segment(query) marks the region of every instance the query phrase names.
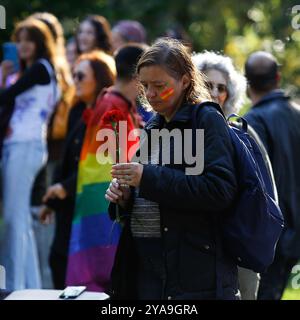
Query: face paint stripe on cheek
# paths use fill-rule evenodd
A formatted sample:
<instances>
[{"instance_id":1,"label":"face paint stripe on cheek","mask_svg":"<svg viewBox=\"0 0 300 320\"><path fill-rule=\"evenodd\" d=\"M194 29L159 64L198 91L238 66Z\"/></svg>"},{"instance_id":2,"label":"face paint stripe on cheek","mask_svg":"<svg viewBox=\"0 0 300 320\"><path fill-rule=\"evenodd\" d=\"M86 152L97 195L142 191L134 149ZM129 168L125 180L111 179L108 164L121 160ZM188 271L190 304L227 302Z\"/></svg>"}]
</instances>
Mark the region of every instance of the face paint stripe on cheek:
<instances>
[{"instance_id":1,"label":"face paint stripe on cheek","mask_svg":"<svg viewBox=\"0 0 300 320\"><path fill-rule=\"evenodd\" d=\"M168 88L166 89L162 92L160 94L160 98L163 100L165 100L172 96L174 93L174 88Z\"/></svg>"}]
</instances>

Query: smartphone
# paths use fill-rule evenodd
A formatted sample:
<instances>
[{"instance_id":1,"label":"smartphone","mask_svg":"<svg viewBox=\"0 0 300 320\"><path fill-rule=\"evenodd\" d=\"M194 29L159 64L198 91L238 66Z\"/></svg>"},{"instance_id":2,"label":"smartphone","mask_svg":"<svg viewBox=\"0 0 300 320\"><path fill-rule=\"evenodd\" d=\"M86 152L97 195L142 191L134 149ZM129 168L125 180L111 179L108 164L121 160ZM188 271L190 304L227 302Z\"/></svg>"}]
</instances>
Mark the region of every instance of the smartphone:
<instances>
[{"instance_id":1,"label":"smartphone","mask_svg":"<svg viewBox=\"0 0 300 320\"><path fill-rule=\"evenodd\" d=\"M66 287L59 297L59 298L64 299L74 299L76 298L86 290L86 286L69 286L67 287Z\"/></svg>"},{"instance_id":2,"label":"smartphone","mask_svg":"<svg viewBox=\"0 0 300 320\"><path fill-rule=\"evenodd\" d=\"M9 60L13 62L14 68L14 73L19 71L19 60L17 48L16 44L13 42L7 42L2 45L3 51L3 60Z\"/></svg>"}]
</instances>

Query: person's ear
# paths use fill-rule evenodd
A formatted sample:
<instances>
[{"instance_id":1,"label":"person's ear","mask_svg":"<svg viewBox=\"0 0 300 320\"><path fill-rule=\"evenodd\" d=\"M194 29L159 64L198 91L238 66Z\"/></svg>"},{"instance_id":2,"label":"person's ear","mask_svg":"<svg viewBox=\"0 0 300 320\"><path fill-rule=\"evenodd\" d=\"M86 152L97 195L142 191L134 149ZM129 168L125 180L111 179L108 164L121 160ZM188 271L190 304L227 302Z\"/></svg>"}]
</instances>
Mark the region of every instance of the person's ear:
<instances>
[{"instance_id":1,"label":"person's ear","mask_svg":"<svg viewBox=\"0 0 300 320\"><path fill-rule=\"evenodd\" d=\"M188 76L188 75L185 74L182 78L183 89L189 88L188 87L190 84L190 80Z\"/></svg>"}]
</instances>

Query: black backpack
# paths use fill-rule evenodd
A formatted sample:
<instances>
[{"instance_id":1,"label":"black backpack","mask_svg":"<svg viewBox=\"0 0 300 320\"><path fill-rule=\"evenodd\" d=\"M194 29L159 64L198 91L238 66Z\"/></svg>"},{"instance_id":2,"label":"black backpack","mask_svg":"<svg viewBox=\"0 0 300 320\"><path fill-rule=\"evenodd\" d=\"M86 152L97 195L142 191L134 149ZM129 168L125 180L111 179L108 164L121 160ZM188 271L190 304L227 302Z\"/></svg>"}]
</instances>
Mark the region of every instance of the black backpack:
<instances>
[{"instance_id":1,"label":"black backpack","mask_svg":"<svg viewBox=\"0 0 300 320\"><path fill-rule=\"evenodd\" d=\"M239 195L231 213L221 222L223 248L233 259L239 266L250 269L256 272L264 272L273 261L277 242L284 226L284 221L283 216L279 207L276 203L271 180L264 162L263 157L258 146L254 140L247 132L247 123L245 119L240 118L243 124L241 129L228 125L229 132L235 153L236 175L239 188ZM223 116L226 119L219 105L212 102L205 102L195 107L193 118L193 127L197 128L196 120L197 112L202 106L210 106L218 110Z\"/></svg>"}]
</instances>

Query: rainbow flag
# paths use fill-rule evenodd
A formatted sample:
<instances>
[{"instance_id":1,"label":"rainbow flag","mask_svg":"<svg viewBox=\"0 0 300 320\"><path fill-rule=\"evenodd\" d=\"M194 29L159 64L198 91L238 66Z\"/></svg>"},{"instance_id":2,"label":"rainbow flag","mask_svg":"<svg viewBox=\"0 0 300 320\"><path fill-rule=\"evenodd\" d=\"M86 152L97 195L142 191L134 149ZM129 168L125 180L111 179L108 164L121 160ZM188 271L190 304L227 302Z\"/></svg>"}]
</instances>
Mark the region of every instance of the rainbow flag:
<instances>
[{"instance_id":1,"label":"rainbow flag","mask_svg":"<svg viewBox=\"0 0 300 320\"><path fill-rule=\"evenodd\" d=\"M76 207L72 225L72 229L69 250L69 255L66 282L66 285L85 285L89 291L97 291L102 292L107 291L109 287L110 275L121 231L121 227L118 223L111 221L108 212L108 207L109 203L104 197L106 191L112 178L110 173L112 164L99 164L96 157L114 157L111 155L96 153L101 144L96 138L97 133L101 128L101 119L105 112L112 110L117 109L122 111L127 122L128 131L134 128L134 125L128 111L128 107L121 98L110 93L106 93L103 98L98 101L94 113L87 126L79 164L77 183L77 190ZM128 147L133 143L131 142Z\"/></svg>"}]
</instances>

